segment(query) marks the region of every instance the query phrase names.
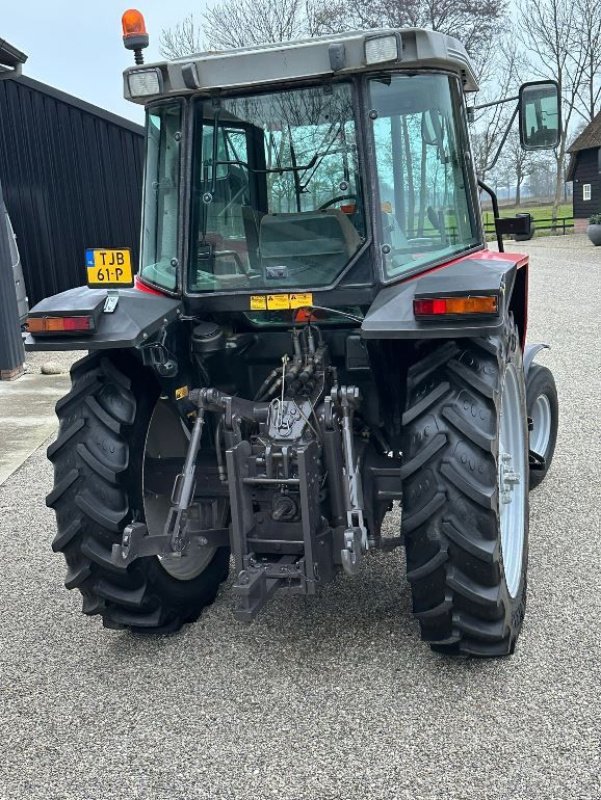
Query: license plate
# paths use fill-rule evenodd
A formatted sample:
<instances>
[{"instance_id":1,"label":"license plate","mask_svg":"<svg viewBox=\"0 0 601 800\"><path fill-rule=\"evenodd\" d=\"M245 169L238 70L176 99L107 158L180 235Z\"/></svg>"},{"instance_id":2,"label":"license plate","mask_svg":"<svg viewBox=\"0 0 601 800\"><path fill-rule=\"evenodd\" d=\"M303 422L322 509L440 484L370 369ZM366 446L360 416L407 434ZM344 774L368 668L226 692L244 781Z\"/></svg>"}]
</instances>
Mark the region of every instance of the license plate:
<instances>
[{"instance_id":1,"label":"license plate","mask_svg":"<svg viewBox=\"0 0 601 800\"><path fill-rule=\"evenodd\" d=\"M113 287L132 286L134 282L131 255L131 250L127 248L114 249L104 248L88 248L86 252L87 284L91 287Z\"/></svg>"}]
</instances>

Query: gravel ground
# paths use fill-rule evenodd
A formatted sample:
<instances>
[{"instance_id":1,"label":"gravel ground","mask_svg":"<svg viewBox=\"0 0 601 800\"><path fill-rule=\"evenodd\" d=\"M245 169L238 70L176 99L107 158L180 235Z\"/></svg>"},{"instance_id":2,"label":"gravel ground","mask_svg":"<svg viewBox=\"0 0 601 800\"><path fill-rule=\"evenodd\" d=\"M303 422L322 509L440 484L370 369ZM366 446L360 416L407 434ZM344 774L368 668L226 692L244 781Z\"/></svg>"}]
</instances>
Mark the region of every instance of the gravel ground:
<instances>
[{"instance_id":1,"label":"gravel ground","mask_svg":"<svg viewBox=\"0 0 601 800\"><path fill-rule=\"evenodd\" d=\"M50 468L40 450L0 490L0 552L4 565L0 579L0 736L3 741L0 798L134 798L164 800L280 800L451 799L598 800L601 796L599 622L601 618L600 389L599 309L601 305L601 254L578 236L521 244L532 255L530 341L549 340L554 348L540 358L555 371L560 393L561 425L554 465L546 481L531 497L531 539L529 608L516 656L493 662L444 659L419 642L411 615L402 554L372 557L360 578L339 580L314 600L280 599L249 628L233 621L227 589L199 622L174 637L147 638L102 630L99 622L80 617L78 596L63 589L63 560L49 551L55 522L43 499L51 484Z\"/></svg>"},{"instance_id":2,"label":"gravel ground","mask_svg":"<svg viewBox=\"0 0 601 800\"><path fill-rule=\"evenodd\" d=\"M68 372L73 362L83 355L80 351L38 351L36 352L26 352L25 373L39 373L43 366L52 366L56 373Z\"/></svg>"}]
</instances>

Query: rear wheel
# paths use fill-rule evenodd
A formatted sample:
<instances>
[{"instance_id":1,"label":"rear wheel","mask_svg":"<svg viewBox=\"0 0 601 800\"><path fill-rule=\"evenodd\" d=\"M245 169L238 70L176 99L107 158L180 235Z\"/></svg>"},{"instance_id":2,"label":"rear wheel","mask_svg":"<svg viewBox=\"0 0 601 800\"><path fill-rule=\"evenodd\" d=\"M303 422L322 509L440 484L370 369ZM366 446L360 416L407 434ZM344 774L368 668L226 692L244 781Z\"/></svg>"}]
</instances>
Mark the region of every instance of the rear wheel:
<instances>
[{"instance_id":1,"label":"rear wheel","mask_svg":"<svg viewBox=\"0 0 601 800\"><path fill-rule=\"evenodd\" d=\"M412 591L414 613L420 624L422 638L439 651L495 657L513 652L525 612L528 539L528 457L525 391L521 351L515 326L510 322L503 335L479 339L449 341L427 346L428 352L418 356L408 372L406 409L403 418L403 503L402 528L406 545L408 576Z\"/></svg>"},{"instance_id":2,"label":"rear wheel","mask_svg":"<svg viewBox=\"0 0 601 800\"><path fill-rule=\"evenodd\" d=\"M530 471L529 482L530 489L534 489L544 480L551 464L556 444L558 425L558 397L554 378L549 368L533 363L528 373L527 384L527 413L532 422L532 427L529 438L529 446L534 455L544 460L544 468Z\"/></svg>"},{"instance_id":3,"label":"rear wheel","mask_svg":"<svg viewBox=\"0 0 601 800\"><path fill-rule=\"evenodd\" d=\"M120 542L124 526L133 519L145 520L151 532L164 523L169 505L169 497L143 492L149 466L156 458L173 456L184 458L187 437L177 415L167 403L159 399L158 388L147 371L130 355L122 351L111 351L107 355L95 353L76 363L72 370L72 390L56 406L60 424L57 441L48 449L48 456L54 465L55 483L46 503L55 510L58 530L52 549L64 553L68 567L65 584L68 589L79 589L83 597L83 612L88 615L101 615L106 627L160 632L176 630L184 623L196 620L203 608L214 601L220 584L228 575L229 548L196 550L178 559L150 557L137 560L126 569L115 566L111 560L111 545Z\"/></svg>"}]
</instances>

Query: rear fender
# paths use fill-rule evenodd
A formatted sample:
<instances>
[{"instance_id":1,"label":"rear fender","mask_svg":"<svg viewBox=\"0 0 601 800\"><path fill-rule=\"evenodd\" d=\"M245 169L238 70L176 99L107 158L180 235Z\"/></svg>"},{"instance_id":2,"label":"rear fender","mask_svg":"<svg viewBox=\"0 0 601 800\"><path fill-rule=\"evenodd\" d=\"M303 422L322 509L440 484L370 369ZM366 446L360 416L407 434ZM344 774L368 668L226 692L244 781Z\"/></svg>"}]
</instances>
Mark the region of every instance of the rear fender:
<instances>
[{"instance_id":1,"label":"rear fender","mask_svg":"<svg viewBox=\"0 0 601 800\"><path fill-rule=\"evenodd\" d=\"M181 316L183 312L181 301L165 296L128 289L119 290L116 309L109 313L103 310L108 294L107 290L78 287L45 299L31 309L30 316L75 316L91 312L100 307L96 331L92 334L27 336L24 347L30 351L95 350L137 347L163 328Z\"/></svg>"},{"instance_id":2,"label":"rear fender","mask_svg":"<svg viewBox=\"0 0 601 800\"><path fill-rule=\"evenodd\" d=\"M525 375L527 376L537 354L544 349L550 349L550 345L543 343L535 343L526 346L523 359L524 371Z\"/></svg>"},{"instance_id":3,"label":"rear fender","mask_svg":"<svg viewBox=\"0 0 601 800\"><path fill-rule=\"evenodd\" d=\"M523 255L482 251L384 289L379 292L365 316L361 329L361 335L366 339L408 339L480 337L497 333L503 329L508 313L513 313L524 347L527 323L527 287L528 259ZM415 319L412 303L416 297L496 294L499 299L499 315L494 317L431 320L425 321Z\"/></svg>"}]
</instances>

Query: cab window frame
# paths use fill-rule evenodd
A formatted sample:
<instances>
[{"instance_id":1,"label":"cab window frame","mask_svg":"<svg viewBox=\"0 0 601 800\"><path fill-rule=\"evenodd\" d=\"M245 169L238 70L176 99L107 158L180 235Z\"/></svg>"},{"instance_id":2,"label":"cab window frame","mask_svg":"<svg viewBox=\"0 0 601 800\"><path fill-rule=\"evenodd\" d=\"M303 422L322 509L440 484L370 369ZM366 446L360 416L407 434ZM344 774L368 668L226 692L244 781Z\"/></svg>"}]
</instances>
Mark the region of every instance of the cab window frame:
<instances>
[{"instance_id":1,"label":"cab window frame","mask_svg":"<svg viewBox=\"0 0 601 800\"><path fill-rule=\"evenodd\" d=\"M272 293L313 291L320 294L335 291L360 261L367 257L374 244L374 229L368 189L373 171L368 143L368 126L366 122L367 87L363 75L359 74L323 80L298 81L288 87L270 85L245 91L223 91L218 98L224 101L253 95L268 94L281 91L285 88L296 89L326 88L338 84L348 84L357 102L353 104L352 119L354 123L357 146L358 186L361 190L365 211L364 226L365 224L364 241L343 269L330 284L317 286L273 286ZM269 293L269 288L223 288L207 291L192 289L190 283L191 238L195 227L193 218L192 185L189 181L187 202L187 224L185 232L182 291L183 297L196 301L227 297L247 297L256 293ZM202 126L202 104L211 102L211 96L199 94L191 97L188 112L188 142L186 158L190 168L190 175L194 175L195 163L202 159L202 148L195 148L194 137L198 135L198 125ZM360 281L355 285L370 292L380 280L376 260L371 260L372 281Z\"/></svg>"},{"instance_id":2,"label":"cab window frame","mask_svg":"<svg viewBox=\"0 0 601 800\"><path fill-rule=\"evenodd\" d=\"M392 275L386 265L386 243L378 212L383 202L379 180L377 148L374 129L374 115L376 111L373 104L371 90L372 82L384 73L376 70L365 74L362 78L362 86L366 104L368 123L365 132L366 147L368 155L368 177L375 189L372 193L372 205L370 211L374 242L374 268L381 287L391 286L400 283L448 263L487 249L481 218L479 197L473 157L472 145L466 118L466 100L460 77L454 71L426 68L409 70L400 68L386 71L385 75L396 76L414 76L418 75L443 76L450 80L452 100L457 101L457 132L464 141L464 163L466 182L466 195L469 205L469 212L472 219L474 234L474 244L450 255L446 254L425 263L421 262L415 266Z\"/></svg>"},{"instance_id":3,"label":"cab window frame","mask_svg":"<svg viewBox=\"0 0 601 800\"><path fill-rule=\"evenodd\" d=\"M176 298L181 298L184 281L183 269L186 246L185 234L188 202L188 189L185 182L185 167L188 157L188 148L190 125L189 99L182 96L177 96L154 101L145 106L144 143L144 154L145 158L142 191L142 204L140 224L140 244L139 248L140 256L136 278L143 284L158 291L163 294ZM179 161L177 173L178 183L178 205L176 217L176 230L177 244L175 249L177 262L175 269L175 287L171 288L152 280L143 273L142 260L144 253L144 239L146 208L146 187L148 175L148 166L147 159L149 135L149 115L158 109L179 106L180 110L180 134Z\"/></svg>"}]
</instances>

